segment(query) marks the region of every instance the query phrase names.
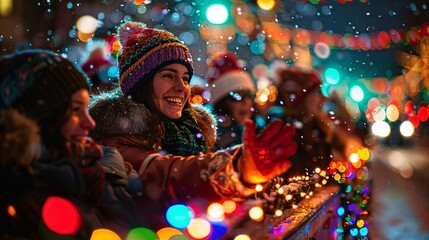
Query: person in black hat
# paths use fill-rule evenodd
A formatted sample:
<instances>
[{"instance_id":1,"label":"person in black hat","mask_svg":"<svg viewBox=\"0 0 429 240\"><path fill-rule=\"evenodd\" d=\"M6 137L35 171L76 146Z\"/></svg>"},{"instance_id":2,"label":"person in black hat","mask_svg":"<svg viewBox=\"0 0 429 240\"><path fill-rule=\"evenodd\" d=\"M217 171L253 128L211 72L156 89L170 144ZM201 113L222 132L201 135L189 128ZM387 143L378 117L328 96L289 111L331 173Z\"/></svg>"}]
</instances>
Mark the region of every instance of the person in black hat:
<instances>
[{"instance_id":1,"label":"person in black hat","mask_svg":"<svg viewBox=\"0 0 429 240\"><path fill-rule=\"evenodd\" d=\"M28 156L23 146L23 156L30 159L25 161L17 161L21 158L10 154L7 159L2 159L1 172L0 216L2 223L0 230L1 238L21 237L31 239L58 239L74 237L78 239L89 239L96 228L108 228L124 236L130 225L136 223L129 218L138 210L134 209L125 219L123 211L114 211L123 210L110 194L112 187L106 180L112 177L104 171L114 172L107 166L100 163L104 151L112 160L115 150L103 148L88 138L89 131L95 127L95 122L88 113L87 108L90 102L89 93L90 89L87 77L76 65L67 59L53 52L41 50L28 50L14 54L5 55L0 58L0 108L5 120L1 125L5 130L4 137L16 136L10 128L12 119L26 119L36 125L39 130L40 141L26 141L28 146L35 146L41 153ZM117 152L116 158L119 162L119 167L125 171L122 158ZM31 124L21 124L22 128L34 132ZM10 144L14 138L8 138ZM7 148L7 144L1 148Z\"/></svg>"}]
</instances>

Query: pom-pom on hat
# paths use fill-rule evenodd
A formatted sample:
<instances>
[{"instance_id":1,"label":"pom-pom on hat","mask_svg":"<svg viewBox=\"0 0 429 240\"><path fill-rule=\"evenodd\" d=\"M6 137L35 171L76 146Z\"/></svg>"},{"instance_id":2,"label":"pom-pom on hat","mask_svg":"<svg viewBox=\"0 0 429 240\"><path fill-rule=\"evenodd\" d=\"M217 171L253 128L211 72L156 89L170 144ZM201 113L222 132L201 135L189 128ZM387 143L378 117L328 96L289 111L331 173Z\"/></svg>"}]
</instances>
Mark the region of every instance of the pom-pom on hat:
<instances>
[{"instance_id":1,"label":"pom-pom on hat","mask_svg":"<svg viewBox=\"0 0 429 240\"><path fill-rule=\"evenodd\" d=\"M11 108L15 108L28 117L36 120L40 120L49 116L71 99L72 94L81 89L87 89L89 92L89 85L87 77L75 64L53 52L41 50L27 50L22 52L13 54L5 55L0 58L0 109Z\"/></svg>"},{"instance_id":2,"label":"pom-pom on hat","mask_svg":"<svg viewBox=\"0 0 429 240\"><path fill-rule=\"evenodd\" d=\"M210 93L210 102L213 106L220 100L231 92L238 91L249 91L254 92L255 88L254 84L250 76L239 64L238 59L234 54L229 52L226 52L215 55L210 62L208 66L208 70L206 80L209 85L208 90Z\"/></svg>"},{"instance_id":3,"label":"pom-pom on hat","mask_svg":"<svg viewBox=\"0 0 429 240\"><path fill-rule=\"evenodd\" d=\"M134 93L143 83L151 79L156 72L161 68L167 65L175 63L180 63L186 66L191 76L193 75L193 66L192 57L187 46L182 43L178 38L168 31L151 28L147 28L143 23L135 22L127 22L119 27L119 37L122 48L118 56L118 66L120 74L120 85L123 93L127 95Z\"/></svg>"},{"instance_id":4,"label":"pom-pom on hat","mask_svg":"<svg viewBox=\"0 0 429 240\"><path fill-rule=\"evenodd\" d=\"M91 78L104 71L107 71L110 67L115 65L115 63L109 59L104 55L104 50L101 48L95 48L95 49L91 51L87 60L86 61L82 63L81 67L83 71L87 74L89 78Z\"/></svg>"}]
</instances>

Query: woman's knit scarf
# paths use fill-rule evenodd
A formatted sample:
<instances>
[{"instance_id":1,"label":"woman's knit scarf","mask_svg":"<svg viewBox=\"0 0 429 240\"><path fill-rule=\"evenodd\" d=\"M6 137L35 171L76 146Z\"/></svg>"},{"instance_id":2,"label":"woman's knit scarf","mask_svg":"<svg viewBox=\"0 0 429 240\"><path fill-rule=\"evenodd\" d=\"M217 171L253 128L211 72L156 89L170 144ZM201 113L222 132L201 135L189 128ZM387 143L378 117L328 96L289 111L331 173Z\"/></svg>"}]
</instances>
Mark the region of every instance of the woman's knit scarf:
<instances>
[{"instance_id":1,"label":"woman's knit scarf","mask_svg":"<svg viewBox=\"0 0 429 240\"><path fill-rule=\"evenodd\" d=\"M182 117L178 119L172 120L162 116L162 122L165 128L165 133L161 145L162 150L169 154L183 156L196 155L200 153L207 153L207 145L205 139L197 122L190 109L184 109L183 112Z\"/></svg>"}]
</instances>

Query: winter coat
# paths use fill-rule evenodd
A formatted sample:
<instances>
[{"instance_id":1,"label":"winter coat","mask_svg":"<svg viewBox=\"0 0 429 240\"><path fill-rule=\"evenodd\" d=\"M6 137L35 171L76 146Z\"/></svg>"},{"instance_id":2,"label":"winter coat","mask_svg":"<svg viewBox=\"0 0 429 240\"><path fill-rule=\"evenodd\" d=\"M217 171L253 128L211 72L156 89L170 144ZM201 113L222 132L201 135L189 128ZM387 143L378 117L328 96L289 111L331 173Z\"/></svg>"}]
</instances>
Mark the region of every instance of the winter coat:
<instances>
[{"instance_id":1,"label":"winter coat","mask_svg":"<svg viewBox=\"0 0 429 240\"><path fill-rule=\"evenodd\" d=\"M147 226L147 222L139 208L137 203L132 196L132 193L139 194L135 192L129 192L127 188L128 182L128 175L123 158L115 148L103 146L103 157L100 161L102 167L107 181L103 188L99 201L96 208L102 214L104 227L113 231L124 238L132 228L138 227ZM139 179L138 183L140 187L139 191L141 192L141 184Z\"/></svg>"},{"instance_id":2,"label":"winter coat","mask_svg":"<svg viewBox=\"0 0 429 240\"><path fill-rule=\"evenodd\" d=\"M0 136L1 140L0 179L0 239L90 239L94 229L108 228L124 238L130 229L139 226L147 226L138 206L126 189L128 175L126 171L122 157L117 150L109 147L99 148L97 144L85 145L85 151L76 152L79 157L73 158L51 159L41 146L36 124L15 111L9 110L0 110ZM77 228L63 234L56 233L50 228L43 211L49 200L60 198L76 207L80 217L80 221L76 221ZM62 209L57 209L53 211L59 214L59 220L73 219ZM101 151L103 150L103 156L100 161ZM54 216L53 221L58 222Z\"/></svg>"},{"instance_id":3,"label":"winter coat","mask_svg":"<svg viewBox=\"0 0 429 240\"><path fill-rule=\"evenodd\" d=\"M213 153L204 153L197 156L178 156L162 154L162 150L156 151L144 147L146 139L145 138L148 124L146 123L149 112L144 105L137 103L130 99L120 96L113 96L107 99L100 98L90 106L89 112L97 123L98 129L94 129L92 137L102 145L112 146L118 149L125 161L130 163L139 174L142 181L143 189L140 205L146 215L151 221L150 226L155 229L167 226L164 216L168 207L175 203L184 203L202 207L201 212L205 212L208 203L226 198L241 200L250 195L253 191L247 188L239 181L239 177L233 165L242 151L239 147ZM210 114L201 107L192 106L197 110L196 118L205 118L205 121L214 121ZM216 137L216 133L210 133L212 140ZM119 113L118 109L126 109Z\"/></svg>"},{"instance_id":4,"label":"winter coat","mask_svg":"<svg viewBox=\"0 0 429 240\"><path fill-rule=\"evenodd\" d=\"M38 163L34 164L31 171L27 168L22 168L18 170L12 170L8 168L1 167L1 195L0 199L2 226L0 230L0 239L64 239L69 238L64 235L62 236L50 230L46 226L42 216L42 210L47 200L52 197L59 197L66 200L74 205L79 210L81 217L81 227L72 235L78 239L89 239L94 229L103 228L102 219L98 211L85 201L82 196L85 188L84 182L79 169L73 161L67 160L59 160L52 164L42 164ZM12 206L13 212L9 210Z\"/></svg>"},{"instance_id":5,"label":"winter coat","mask_svg":"<svg viewBox=\"0 0 429 240\"><path fill-rule=\"evenodd\" d=\"M36 123L11 109L2 109L0 113L0 218L0 239L63 239L73 237L77 239L89 239L93 230L103 226L98 212L84 201L85 185L80 170L74 161L63 159L47 164L41 150L39 131ZM81 217L80 228L70 231L70 236L61 236L52 231L47 227L42 214L42 210L48 199L52 199L52 197L61 198L74 205L78 210Z\"/></svg>"}]
</instances>

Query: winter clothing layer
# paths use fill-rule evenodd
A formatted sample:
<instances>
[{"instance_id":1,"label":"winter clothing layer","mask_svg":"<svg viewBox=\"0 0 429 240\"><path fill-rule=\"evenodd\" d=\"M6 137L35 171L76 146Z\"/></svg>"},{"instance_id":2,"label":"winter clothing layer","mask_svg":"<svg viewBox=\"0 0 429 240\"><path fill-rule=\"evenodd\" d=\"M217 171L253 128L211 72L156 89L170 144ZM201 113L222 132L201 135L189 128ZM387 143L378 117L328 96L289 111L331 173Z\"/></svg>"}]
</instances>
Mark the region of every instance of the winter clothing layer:
<instances>
[{"instance_id":1,"label":"winter clothing layer","mask_svg":"<svg viewBox=\"0 0 429 240\"><path fill-rule=\"evenodd\" d=\"M186 203L191 204L196 201L200 204L227 198L239 200L250 195L253 191L247 188L241 183L233 165L241 151L240 147L214 153L204 153L187 156L181 156L162 153L163 146L157 151L147 145L146 133L148 125L147 121L135 121L133 117L150 116L149 112L144 105L136 103L125 97L118 95L105 98L98 98L90 107L89 111L95 121L105 126L110 126L111 134L104 129L94 129L93 138L101 144L116 147L123 157L125 161L130 163L139 174L143 184L143 195L141 199L141 207L148 218L152 220L150 224L155 229L167 226L164 217L167 207L174 203ZM200 107L191 106L197 113L193 118L201 118L207 121L212 121L214 127L214 120L207 111ZM212 131L207 135L213 137L212 142L216 135L213 128L200 131ZM167 129L163 136L171 134ZM117 109L126 109L126 112L121 112Z\"/></svg>"},{"instance_id":2,"label":"winter clothing layer","mask_svg":"<svg viewBox=\"0 0 429 240\"><path fill-rule=\"evenodd\" d=\"M69 60L53 52L41 50L29 50L18 53L3 56L0 60L0 108L15 108L24 112L26 116L36 120L40 120L45 119L55 113L58 109L63 107L66 102L70 100L72 94L81 89L85 89L89 90L89 84L86 75Z\"/></svg>"},{"instance_id":3,"label":"winter clothing layer","mask_svg":"<svg viewBox=\"0 0 429 240\"><path fill-rule=\"evenodd\" d=\"M35 123L12 109L0 110L0 135L1 139L0 178L0 219L2 223L0 227L0 239L90 239L93 231L100 228L108 228L124 238L130 229L139 226L147 226L145 219L134 199L127 191L128 179L128 173L124 165L123 158L116 149L109 147L101 147L92 142L88 144L69 146L73 158L52 159L40 144L38 134L38 129ZM46 225L47 220L42 213L44 208L49 201L54 202L59 199L72 205L78 210L79 219L74 222L78 227L64 235L55 232ZM62 215L60 219L65 220L74 219L68 215ZM59 214L64 214L68 211L61 212L55 211ZM21 156L16 152L21 148ZM131 182L136 182L133 178Z\"/></svg>"}]
</instances>

